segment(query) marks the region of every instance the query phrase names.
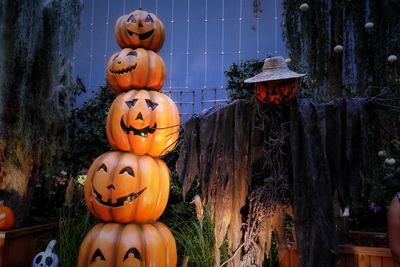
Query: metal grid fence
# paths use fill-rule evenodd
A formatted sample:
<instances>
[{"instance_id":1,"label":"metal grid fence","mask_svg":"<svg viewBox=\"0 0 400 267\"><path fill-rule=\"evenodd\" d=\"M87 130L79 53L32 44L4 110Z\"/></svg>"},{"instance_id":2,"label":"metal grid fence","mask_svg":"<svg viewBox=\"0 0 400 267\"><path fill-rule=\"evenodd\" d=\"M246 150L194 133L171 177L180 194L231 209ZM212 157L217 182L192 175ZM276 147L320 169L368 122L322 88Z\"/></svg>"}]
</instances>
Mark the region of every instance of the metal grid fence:
<instances>
[{"instance_id":1,"label":"metal grid fence","mask_svg":"<svg viewBox=\"0 0 400 267\"><path fill-rule=\"evenodd\" d=\"M212 87L210 88L193 89L183 88L177 88L161 91L174 100L179 109L182 123L186 122L190 117L214 106L227 103L227 94L225 88Z\"/></svg>"}]
</instances>

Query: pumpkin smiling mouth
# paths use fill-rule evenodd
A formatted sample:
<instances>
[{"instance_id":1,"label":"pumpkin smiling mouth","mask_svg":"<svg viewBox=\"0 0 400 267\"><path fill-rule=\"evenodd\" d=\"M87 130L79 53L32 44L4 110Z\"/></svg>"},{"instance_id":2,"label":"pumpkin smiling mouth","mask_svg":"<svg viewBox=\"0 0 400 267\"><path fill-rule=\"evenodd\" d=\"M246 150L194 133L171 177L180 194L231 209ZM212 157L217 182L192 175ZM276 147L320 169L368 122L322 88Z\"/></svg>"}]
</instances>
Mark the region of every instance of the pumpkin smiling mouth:
<instances>
[{"instance_id":1,"label":"pumpkin smiling mouth","mask_svg":"<svg viewBox=\"0 0 400 267\"><path fill-rule=\"evenodd\" d=\"M153 127L149 127L149 126L146 127L141 129L137 129L131 126L126 126L123 120L123 118L121 118L121 122L120 124L122 129L125 133L129 135L129 132L133 132L135 134L133 135L138 135L146 138L149 133L151 134L154 133L157 127L157 123L154 124Z\"/></svg>"},{"instance_id":2,"label":"pumpkin smiling mouth","mask_svg":"<svg viewBox=\"0 0 400 267\"><path fill-rule=\"evenodd\" d=\"M147 39L153 34L154 30L153 28L152 30L145 33L140 34L133 32L129 30L127 30L128 34L131 36L136 35L138 36L140 40L144 40Z\"/></svg>"},{"instance_id":3,"label":"pumpkin smiling mouth","mask_svg":"<svg viewBox=\"0 0 400 267\"><path fill-rule=\"evenodd\" d=\"M147 187L143 188L143 189L137 192L134 192L128 195L117 199L115 203L114 202L113 204L111 199L106 200L108 201L103 201L102 199L102 195L98 192L96 191L94 187L93 186L93 190L96 195L96 199L100 204L111 207L118 207L123 206L125 201L131 202L135 200L145 191Z\"/></svg>"},{"instance_id":4,"label":"pumpkin smiling mouth","mask_svg":"<svg viewBox=\"0 0 400 267\"><path fill-rule=\"evenodd\" d=\"M122 75L128 73L136 69L137 64L134 65L130 66L124 69L118 70L116 70L110 69L110 72L114 75Z\"/></svg>"}]
</instances>

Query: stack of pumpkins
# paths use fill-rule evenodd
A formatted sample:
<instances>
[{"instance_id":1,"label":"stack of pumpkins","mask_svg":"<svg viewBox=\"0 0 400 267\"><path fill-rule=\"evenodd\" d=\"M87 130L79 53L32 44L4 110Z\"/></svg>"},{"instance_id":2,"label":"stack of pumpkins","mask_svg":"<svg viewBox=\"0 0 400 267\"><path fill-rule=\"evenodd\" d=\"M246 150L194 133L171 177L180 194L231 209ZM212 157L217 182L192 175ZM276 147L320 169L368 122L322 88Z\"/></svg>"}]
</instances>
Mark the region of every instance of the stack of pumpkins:
<instances>
[{"instance_id":1,"label":"stack of pumpkins","mask_svg":"<svg viewBox=\"0 0 400 267\"><path fill-rule=\"evenodd\" d=\"M107 139L115 151L103 154L94 161L88 172L85 187L85 199L89 211L104 222L96 225L89 232L81 245L77 267L96 266L176 266L177 257L175 240L170 231L164 224L156 221L162 214L167 204L170 185L170 174L166 164L159 158L174 149L179 133L179 114L176 104L166 95L159 92L163 86L166 74L165 64L157 53L162 47L165 37L164 27L161 21L153 14L143 10L136 10L129 14L122 16L117 20L115 28L115 37L122 50L112 55L107 64L107 81L117 96L109 110L106 126Z\"/></svg>"}]
</instances>

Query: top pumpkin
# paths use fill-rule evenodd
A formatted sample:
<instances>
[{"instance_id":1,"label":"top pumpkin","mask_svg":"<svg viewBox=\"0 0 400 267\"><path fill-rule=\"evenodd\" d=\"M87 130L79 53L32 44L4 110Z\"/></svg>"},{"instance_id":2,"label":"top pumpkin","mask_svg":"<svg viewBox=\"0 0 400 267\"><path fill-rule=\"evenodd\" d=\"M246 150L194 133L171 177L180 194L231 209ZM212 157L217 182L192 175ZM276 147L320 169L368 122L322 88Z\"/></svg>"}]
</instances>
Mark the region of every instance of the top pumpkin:
<instances>
[{"instance_id":1,"label":"top pumpkin","mask_svg":"<svg viewBox=\"0 0 400 267\"><path fill-rule=\"evenodd\" d=\"M143 48L151 50L158 52L161 48L164 42L165 36L164 25L158 18L155 14L140 9L134 11L130 14L121 16L117 21L115 27L115 37L118 44L121 48Z\"/></svg>"}]
</instances>

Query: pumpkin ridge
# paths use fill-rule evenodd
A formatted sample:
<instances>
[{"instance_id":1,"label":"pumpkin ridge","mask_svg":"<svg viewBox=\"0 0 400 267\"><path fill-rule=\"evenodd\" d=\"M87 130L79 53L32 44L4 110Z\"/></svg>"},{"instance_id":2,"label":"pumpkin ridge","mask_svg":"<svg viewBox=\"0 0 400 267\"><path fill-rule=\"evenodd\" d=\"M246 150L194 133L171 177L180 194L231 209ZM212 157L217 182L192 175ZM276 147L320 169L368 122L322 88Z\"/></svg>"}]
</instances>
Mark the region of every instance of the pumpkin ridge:
<instances>
[{"instance_id":1,"label":"pumpkin ridge","mask_svg":"<svg viewBox=\"0 0 400 267\"><path fill-rule=\"evenodd\" d=\"M113 225L117 225L114 227L118 229L114 232L116 232L116 236L115 240L117 240L116 244L120 244L120 240L121 240L122 233L124 226L121 224L114 223ZM113 257L113 258L112 262L114 263L113 266L117 266L117 260L118 250L120 249L119 245L117 246L113 246L113 248L114 252L112 253Z\"/></svg>"},{"instance_id":2,"label":"pumpkin ridge","mask_svg":"<svg viewBox=\"0 0 400 267\"><path fill-rule=\"evenodd\" d=\"M85 257L86 259L90 259L90 256L91 253L93 249L93 247L96 242L95 242L97 239L100 232L102 231L106 224L103 223L99 223L101 224L97 224L94 228L91 229L89 233L93 233L92 232L97 233L94 235L95 234L90 234L89 247L90 248L86 250L86 256L90 255L89 256L89 257ZM86 263L85 266L89 266L90 264Z\"/></svg>"}]
</instances>

